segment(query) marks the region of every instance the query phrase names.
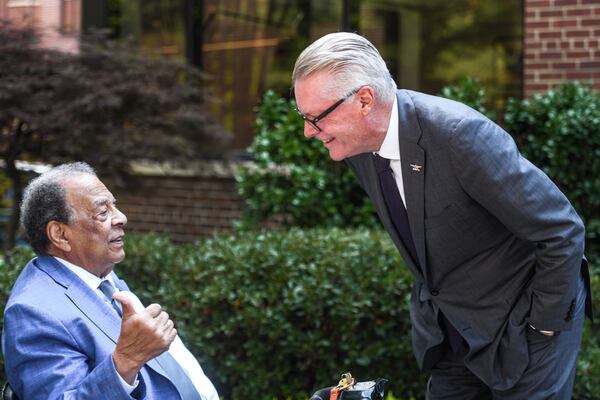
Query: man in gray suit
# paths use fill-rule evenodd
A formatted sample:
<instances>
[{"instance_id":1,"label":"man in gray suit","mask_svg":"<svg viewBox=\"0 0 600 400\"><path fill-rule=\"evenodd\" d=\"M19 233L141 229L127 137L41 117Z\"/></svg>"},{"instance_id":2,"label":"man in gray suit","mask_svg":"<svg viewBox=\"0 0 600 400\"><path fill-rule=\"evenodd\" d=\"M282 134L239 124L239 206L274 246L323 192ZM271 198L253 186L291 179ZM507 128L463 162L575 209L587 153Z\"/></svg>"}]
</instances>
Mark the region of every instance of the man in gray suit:
<instances>
[{"instance_id":1,"label":"man in gray suit","mask_svg":"<svg viewBox=\"0 0 600 400\"><path fill-rule=\"evenodd\" d=\"M457 102L408 90L398 90L377 50L364 37L349 33L333 33L320 38L303 51L296 62L292 79L299 111L305 121L304 135L321 141L333 160L346 160L373 202L382 222L416 279L412 289L411 308L413 349L420 368L432 371L426 392L429 400L446 399L570 399L585 312L591 317L589 275L584 255L584 229L580 219L567 199L544 173L521 156L512 138L498 126L475 110Z\"/></svg>"}]
</instances>

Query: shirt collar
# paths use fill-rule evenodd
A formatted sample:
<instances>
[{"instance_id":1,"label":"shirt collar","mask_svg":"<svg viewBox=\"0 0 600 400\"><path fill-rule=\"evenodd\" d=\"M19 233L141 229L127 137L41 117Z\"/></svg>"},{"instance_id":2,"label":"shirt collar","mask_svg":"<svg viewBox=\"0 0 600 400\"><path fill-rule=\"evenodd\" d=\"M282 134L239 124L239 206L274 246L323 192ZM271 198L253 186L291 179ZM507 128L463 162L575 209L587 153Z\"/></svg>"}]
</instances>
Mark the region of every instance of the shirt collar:
<instances>
[{"instance_id":1,"label":"shirt collar","mask_svg":"<svg viewBox=\"0 0 600 400\"><path fill-rule=\"evenodd\" d=\"M83 268L69 262L59 257L54 256L55 259L60 262L76 275L93 290L97 289L103 280L108 280L115 287L114 281L112 276L112 272L105 277L105 279L100 278L93 274Z\"/></svg>"},{"instance_id":2,"label":"shirt collar","mask_svg":"<svg viewBox=\"0 0 600 400\"><path fill-rule=\"evenodd\" d=\"M399 138L398 131L399 122L398 121L398 108L397 101L394 99L392 111L390 116L390 120L387 132L381 147L377 153L382 157L387 159L394 160L400 160Z\"/></svg>"}]
</instances>

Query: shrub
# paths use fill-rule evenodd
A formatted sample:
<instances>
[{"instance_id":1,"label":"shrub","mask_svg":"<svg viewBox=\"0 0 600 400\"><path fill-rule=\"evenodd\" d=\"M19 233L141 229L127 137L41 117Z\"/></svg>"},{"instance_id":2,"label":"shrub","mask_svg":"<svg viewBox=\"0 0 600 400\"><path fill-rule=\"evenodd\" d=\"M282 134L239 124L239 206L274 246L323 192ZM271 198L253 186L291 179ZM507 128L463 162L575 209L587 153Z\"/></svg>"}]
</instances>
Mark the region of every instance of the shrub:
<instances>
[{"instance_id":1,"label":"shrub","mask_svg":"<svg viewBox=\"0 0 600 400\"><path fill-rule=\"evenodd\" d=\"M227 399L305 399L312 390L338 381L339 374L347 370L363 380L383 376L390 378L396 393L421 393L424 383L416 369L410 346L410 328L407 300L411 278L386 234L378 231L358 230L318 229L305 231L294 229L287 232L251 232L219 237L187 246L171 246L162 239L148 236L129 241L127 259L118 269L139 295L147 301L158 298L176 318L178 330ZM163 249L159 253L148 249Z\"/></svg>"},{"instance_id":2,"label":"shrub","mask_svg":"<svg viewBox=\"0 0 600 400\"><path fill-rule=\"evenodd\" d=\"M255 160L255 167L242 169L237 178L239 192L245 203L244 220L242 226L251 227L273 216L280 216L285 223L304 227L327 226L374 226L377 222L371 203L351 172L345 164L332 161L327 151L318 140L306 140L303 134L303 122L295 110L295 102L286 100L269 91L265 95L257 115L255 139L248 150Z\"/></svg>"},{"instance_id":3,"label":"shrub","mask_svg":"<svg viewBox=\"0 0 600 400\"><path fill-rule=\"evenodd\" d=\"M527 158L546 172L567 196L585 221L587 230L587 251L591 264L600 267L600 92L592 90L589 86L576 82L562 85L545 93L533 95L530 99L509 101L505 115L505 128L513 134L522 151Z\"/></svg>"},{"instance_id":4,"label":"shrub","mask_svg":"<svg viewBox=\"0 0 600 400\"><path fill-rule=\"evenodd\" d=\"M475 79L467 77L456 85L449 85L442 88L441 96L453 100L466 104L485 115L493 121L496 117L494 112L490 111L486 108L486 95L485 88Z\"/></svg>"},{"instance_id":5,"label":"shrub","mask_svg":"<svg viewBox=\"0 0 600 400\"><path fill-rule=\"evenodd\" d=\"M585 327L582 345L577 362L577 373L573 395L573 399L580 400L594 400L598 398L598 394L600 390L600 330L597 323ZM597 313L600 308L600 278L597 274L592 277L592 288L594 303L594 309Z\"/></svg>"},{"instance_id":6,"label":"shrub","mask_svg":"<svg viewBox=\"0 0 600 400\"><path fill-rule=\"evenodd\" d=\"M583 84L576 82L564 84L545 93L533 95L529 100L509 99L505 110L503 126L515 139L522 153L533 163L544 171L557 185L569 199L582 217L586 226L586 253L591 265L596 268L600 266L600 134L600 93ZM491 117L485 107L485 90L475 81L468 78L459 85L446 87L441 91L444 96L464 103Z\"/></svg>"},{"instance_id":7,"label":"shrub","mask_svg":"<svg viewBox=\"0 0 600 400\"><path fill-rule=\"evenodd\" d=\"M328 229L321 228L302 231L246 232L185 245L172 245L167 238L152 235L132 236L126 240L127 260L117 266L117 272L146 304L157 302L163 305L174 319L181 336L226 400L305 399L317 388L334 384L342 372L350 371L361 381L385 376L391 380L388 388L396 395L390 399L424 398L426 376L418 372L412 353L408 309L411 277L385 233L381 231ZM599 333L588 326L578 362L575 399L592 400L600 390L600 358ZM0 301L5 303L16 276L31 255L31 250L21 248L7 260L0 259ZM596 310L600 305L599 278L594 276Z\"/></svg>"},{"instance_id":8,"label":"shrub","mask_svg":"<svg viewBox=\"0 0 600 400\"><path fill-rule=\"evenodd\" d=\"M3 311L9 297L11 289L14 283L22 269L28 261L33 256L33 252L29 246L17 246L9 253L4 254L0 253L0 306ZM4 368L4 363L3 352L0 356L0 386L6 379ZM0 326L3 326L3 312L0 316Z\"/></svg>"}]
</instances>

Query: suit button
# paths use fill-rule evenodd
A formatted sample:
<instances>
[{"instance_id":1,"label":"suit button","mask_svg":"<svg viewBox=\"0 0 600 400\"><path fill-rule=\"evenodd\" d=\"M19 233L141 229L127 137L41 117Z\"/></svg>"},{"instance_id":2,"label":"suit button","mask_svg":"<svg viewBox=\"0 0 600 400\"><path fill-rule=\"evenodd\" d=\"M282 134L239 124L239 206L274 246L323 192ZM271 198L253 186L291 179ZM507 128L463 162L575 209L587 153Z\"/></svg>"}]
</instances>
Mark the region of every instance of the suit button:
<instances>
[{"instance_id":1,"label":"suit button","mask_svg":"<svg viewBox=\"0 0 600 400\"><path fill-rule=\"evenodd\" d=\"M431 290L430 293L433 296L438 296L439 294L439 290Z\"/></svg>"}]
</instances>

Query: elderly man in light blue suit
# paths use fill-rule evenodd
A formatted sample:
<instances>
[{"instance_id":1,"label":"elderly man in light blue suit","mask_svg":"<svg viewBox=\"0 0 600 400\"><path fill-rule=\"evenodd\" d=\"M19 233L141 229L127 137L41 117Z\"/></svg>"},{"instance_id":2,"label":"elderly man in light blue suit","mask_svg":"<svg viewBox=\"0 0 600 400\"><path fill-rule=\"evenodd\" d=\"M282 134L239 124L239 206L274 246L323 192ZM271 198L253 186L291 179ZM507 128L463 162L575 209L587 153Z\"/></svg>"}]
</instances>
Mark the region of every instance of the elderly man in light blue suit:
<instances>
[{"instance_id":1,"label":"elderly man in light blue suit","mask_svg":"<svg viewBox=\"0 0 600 400\"><path fill-rule=\"evenodd\" d=\"M157 304L144 307L112 270L124 258L123 241L126 218L116 207L114 198L86 163L74 163L56 167L31 182L25 191L22 207L22 221L32 245L38 256L28 263L15 283L5 310L2 346L9 383L21 400L86 399L146 399L219 400L216 391L193 356L181 342L167 313Z\"/></svg>"}]
</instances>

